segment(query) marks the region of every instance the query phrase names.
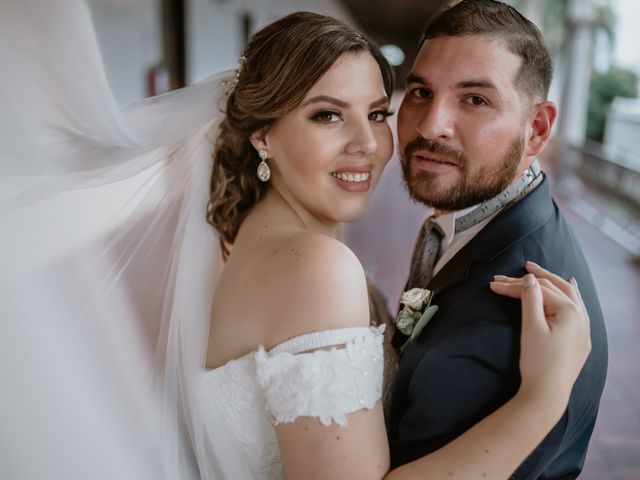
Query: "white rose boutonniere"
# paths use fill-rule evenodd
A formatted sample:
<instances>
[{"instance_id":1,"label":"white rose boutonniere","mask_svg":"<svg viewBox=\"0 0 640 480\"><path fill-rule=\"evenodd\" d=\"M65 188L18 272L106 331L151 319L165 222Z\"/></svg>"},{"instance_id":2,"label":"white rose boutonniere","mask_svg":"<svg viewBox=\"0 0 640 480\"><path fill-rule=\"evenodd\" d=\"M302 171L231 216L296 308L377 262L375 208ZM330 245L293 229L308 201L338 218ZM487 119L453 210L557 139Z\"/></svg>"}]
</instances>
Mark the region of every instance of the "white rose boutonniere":
<instances>
[{"instance_id":1,"label":"white rose boutonniere","mask_svg":"<svg viewBox=\"0 0 640 480\"><path fill-rule=\"evenodd\" d=\"M413 288L413 289L403 292L401 296L400 303L414 311L418 311L422 309L425 303L430 300L432 294L433 293L426 289L417 288Z\"/></svg>"},{"instance_id":2,"label":"white rose boutonniere","mask_svg":"<svg viewBox=\"0 0 640 480\"><path fill-rule=\"evenodd\" d=\"M396 319L395 323L398 329L409 338L401 348L402 352L407 344L415 339L421 332L438 310L437 306L430 304L434 293L426 289L414 288L403 293L400 302L403 306Z\"/></svg>"}]
</instances>

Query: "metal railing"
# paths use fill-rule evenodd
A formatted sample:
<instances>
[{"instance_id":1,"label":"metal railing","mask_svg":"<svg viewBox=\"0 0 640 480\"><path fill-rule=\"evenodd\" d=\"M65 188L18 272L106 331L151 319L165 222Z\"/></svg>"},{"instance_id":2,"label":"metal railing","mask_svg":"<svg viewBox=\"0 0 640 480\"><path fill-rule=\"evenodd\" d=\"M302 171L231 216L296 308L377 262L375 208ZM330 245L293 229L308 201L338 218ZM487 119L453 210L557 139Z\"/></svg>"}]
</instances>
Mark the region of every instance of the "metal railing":
<instances>
[{"instance_id":1,"label":"metal railing","mask_svg":"<svg viewBox=\"0 0 640 480\"><path fill-rule=\"evenodd\" d=\"M590 186L617 199L621 203L621 207L625 207L640 220L640 160L635 163L627 158L619 155L602 145L591 142L578 149L582 160L577 173L581 180Z\"/></svg>"}]
</instances>

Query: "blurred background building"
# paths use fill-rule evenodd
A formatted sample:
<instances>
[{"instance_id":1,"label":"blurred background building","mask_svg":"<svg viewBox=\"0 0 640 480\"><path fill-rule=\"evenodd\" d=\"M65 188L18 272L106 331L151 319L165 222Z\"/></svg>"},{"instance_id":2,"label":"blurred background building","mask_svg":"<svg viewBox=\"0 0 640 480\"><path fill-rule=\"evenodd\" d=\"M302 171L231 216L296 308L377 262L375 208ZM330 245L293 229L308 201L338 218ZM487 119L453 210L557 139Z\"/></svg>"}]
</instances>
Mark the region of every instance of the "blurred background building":
<instances>
[{"instance_id":1,"label":"blurred background building","mask_svg":"<svg viewBox=\"0 0 640 480\"><path fill-rule=\"evenodd\" d=\"M611 355L610 370L598 423L582 478L604 480L640 479L640 374L635 366L640 356L640 141L640 30L636 27L640 14L640 3L636 0L514 0L510 2L541 28L554 59L555 76L550 95L560 111L552 142L541 159L552 180L557 201L570 219L592 267L609 330ZM196 82L218 71L234 68L248 36L265 24L295 10L309 10L337 17L365 31L383 47L398 74L399 90L412 63L423 26L433 14L452 2L435 0L88 0L102 49L108 78L118 102L124 106L139 99ZM359 223L345 227L344 238L361 259L371 278L383 289L392 310L403 287L415 236L428 211L405 198L397 159L392 159L374 196L371 213ZM398 104L403 94L398 91L393 101Z\"/></svg>"}]
</instances>

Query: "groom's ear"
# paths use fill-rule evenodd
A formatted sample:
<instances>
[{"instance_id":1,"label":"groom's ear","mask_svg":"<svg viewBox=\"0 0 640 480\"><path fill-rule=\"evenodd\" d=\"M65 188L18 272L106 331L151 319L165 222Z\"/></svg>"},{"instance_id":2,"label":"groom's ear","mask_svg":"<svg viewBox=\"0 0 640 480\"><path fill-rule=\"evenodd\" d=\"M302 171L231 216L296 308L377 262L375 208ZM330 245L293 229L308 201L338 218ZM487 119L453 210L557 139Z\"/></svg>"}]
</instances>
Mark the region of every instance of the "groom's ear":
<instances>
[{"instance_id":1,"label":"groom's ear","mask_svg":"<svg viewBox=\"0 0 640 480\"><path fill-rule=\"evenodd\" d=\"M548 101L544 101L534 105L528 119L528 135L526 149L526 156L537 156L546 146L550 137L555 120L557 116L557 109L554 103Z\"/></svg>"}]
</instances>

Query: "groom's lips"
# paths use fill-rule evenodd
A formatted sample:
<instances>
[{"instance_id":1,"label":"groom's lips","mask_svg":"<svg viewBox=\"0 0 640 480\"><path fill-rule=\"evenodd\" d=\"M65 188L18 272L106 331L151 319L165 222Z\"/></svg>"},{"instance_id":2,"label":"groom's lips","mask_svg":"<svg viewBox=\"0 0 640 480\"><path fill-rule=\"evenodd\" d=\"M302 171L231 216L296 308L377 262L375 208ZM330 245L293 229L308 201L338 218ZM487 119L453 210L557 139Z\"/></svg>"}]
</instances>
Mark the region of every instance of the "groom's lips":
<instances>
[{"instance_id":1,"label":"groom's lips","mask_svg":"<svg viewBox=\"0 0 640 480\"><path fill-rule=\"evenodd\" d=\"M417 167L421 170L439 173L444 173L456 170L460 167L449 158L430 152L417 152L412 155L412 158Z\"/></svg>"}]
</instances>

